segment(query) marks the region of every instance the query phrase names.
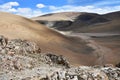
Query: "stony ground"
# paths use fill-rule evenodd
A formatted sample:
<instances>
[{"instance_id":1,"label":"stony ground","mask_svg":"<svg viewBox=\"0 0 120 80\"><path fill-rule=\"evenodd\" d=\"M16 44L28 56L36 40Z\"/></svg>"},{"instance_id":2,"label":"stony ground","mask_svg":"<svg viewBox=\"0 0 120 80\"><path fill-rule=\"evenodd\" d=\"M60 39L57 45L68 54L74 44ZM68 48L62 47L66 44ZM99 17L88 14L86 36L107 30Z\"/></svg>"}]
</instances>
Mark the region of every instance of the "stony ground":
<instances>
[{"instance_id":1,"label":"stony ground","mask_svg":"<svg viewBox=\"0 0 120 80\"><path fill-rule=\"evenodd\" d=\"M0 36L0 80L120 80L120 68L114 67L109 65L105 67L100 66L96 66L90 67L86 66L74 67L71 65L69 63L62 55L54 55L54 53L49 53L51 52L44 54L41 53L41 49L35 43L24 40L18 39L14 39L10 40L2 36Z\"/></svg>"}]
</instances>

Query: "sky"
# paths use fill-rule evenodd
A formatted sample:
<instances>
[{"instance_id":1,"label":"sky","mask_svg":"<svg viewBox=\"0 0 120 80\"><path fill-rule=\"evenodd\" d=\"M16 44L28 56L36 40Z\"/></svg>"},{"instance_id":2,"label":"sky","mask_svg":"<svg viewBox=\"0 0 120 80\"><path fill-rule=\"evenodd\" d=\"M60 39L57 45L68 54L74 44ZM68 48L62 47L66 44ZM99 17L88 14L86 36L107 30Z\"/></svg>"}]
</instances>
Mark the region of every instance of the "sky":
<instances>
[{"instance_id":1,"label":"sky","mask_svg":"<svg viewBox=\"0 0 120 80\"><path fill-rule=\"evenodd\" d=\"M116 11L120 11L120 0L0 0L0 11L7 12L8 12L19 15L27 17L32 17L39 16L45 14L51 13L62 12L85 12L96 13L103 14Z\"/></svg>"}]
</instances>

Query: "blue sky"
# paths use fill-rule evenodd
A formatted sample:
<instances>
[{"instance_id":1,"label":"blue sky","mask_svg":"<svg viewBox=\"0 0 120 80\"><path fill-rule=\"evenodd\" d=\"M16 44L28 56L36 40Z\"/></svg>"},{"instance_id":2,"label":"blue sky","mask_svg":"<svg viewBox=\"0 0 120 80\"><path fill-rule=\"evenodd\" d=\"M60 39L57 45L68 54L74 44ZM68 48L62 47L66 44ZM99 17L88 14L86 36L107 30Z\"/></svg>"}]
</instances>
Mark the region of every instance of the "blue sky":
<instances>
[{"instance_id":1,"label":"blue sky","mask_svg":"<svg viewBox=\"0 0 120 80\"><path fill-rule=\"evenodd\" d=\"M27 17L31 17L38 16L44 14L58 12L74 11L79 12L89 12L103 14L110 12L119 11L120 9L120 0L0 0L0 11L8 12Z\"/></svg>"}]
</instances>

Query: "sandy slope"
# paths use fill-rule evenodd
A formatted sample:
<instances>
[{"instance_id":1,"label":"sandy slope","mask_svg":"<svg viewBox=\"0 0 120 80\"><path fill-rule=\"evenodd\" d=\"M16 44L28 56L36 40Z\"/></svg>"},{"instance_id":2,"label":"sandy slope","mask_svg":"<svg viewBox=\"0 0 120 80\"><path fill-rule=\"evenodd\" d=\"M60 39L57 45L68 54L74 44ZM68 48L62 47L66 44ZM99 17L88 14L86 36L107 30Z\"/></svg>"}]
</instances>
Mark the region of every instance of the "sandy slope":
<instances>
[{"instance_id":1,"label":"sandy slope","mask_svg":"<svg viewBox=\"0 0 120 80\"><path fill-rule=\"evenodd\" d=\"M59 33L47 28L48 27L46 27L35 22L26 18L22 17L7 13L0 12L0 35L2 35L11 39L20 38L20 39L24 39L38 43L41 48L42 52L53 52L57 54L66 56L70 61L71 63L79 65L80 64L89 65L93 65L95 61L96 57L92 54L92 51L91 52L87 51L89 52L84 51L88 48L91 50L92 50L92 49L88 47L87 48L86 42L85 42L80 39L71 38L64 36Z\"/></svg>"},{"instance_id":2,"label":"sandy slope","mask_svg":"<svg viewBox=\"0 0 120 80\"><path fill-rule=\"evenodd\" d=\"M96 59L96 63L115 63L120 62L119 55L120 57L120 47L119 49L120 43L120 39L119 35L113 35L115 34L119 34L120 30L120 11L116 12L114 12L106 14L101 15L99 14L91 13L87 13L71 12L63 13L49 14L33 18L32 19L44 24L48 26L49 27L51 27L60 31L63 31L70 34L68 34L70 37L71 35L70 33L73 32L74 35L71 36L79 37L84 41L89 43L80 43L80 45L77 42L81 40L77 39L72 40L72 42L76 42L76 45L75 43L71 45L76 46L80 48L68 48L75 52L78 51L76 52L80 51L80 53L88 53L92 54L91 56L95 55L93 56L97 55L99 57ZM92 58L90 55L88 59ZM81 33L81 32L84 32L82 36ZM80 46L81 45L88 45L86 46ZM86 38L86 36L87 32L89 35L88 34ZM93 33L94 34L89 34L89 33ZM79 60L83 60L85 59L81 59ZM97 35L99 34L100 32L100 35ZM101 56L105 55L104 56L104 57ZM94 57L93 59L93 60L95 59ZM85 32L85 37L84 35ZM98 34L96 35L97 32ZM71 20L72 18L72 22ZM80 36L79 34L80 32ZM107 32L107 36L106 34ZM43 22L40 22L41 21ZM95 37L92 37L93 36ZM89 39L90 38L92 39ZM91 63L91 60L90 61Z\"/></svg>"},{"instance_id":3,"label":"sandy slope","mask_svg":"<svg viewBox=\"0 0 120 80\"><path fill-rule=\"evenodd\" d=\"M94 51L98 57L97 61L96 62L98 61L99 63L100 65L100 63L103 64L107 62L110 63L119 63L120 61L120 57L119 59L120 55L120 52L119 54L120 50L120 43L119 45L120 41L120 34L114 34L110 33L112 34L108 33L71 33L71 37L72 36L80 37L86 41L90 42L87 44L94 49Z\"/></svg>"},{"instance_id":4,"label":"sandy slope","mask_svg":"<svg viewBox=\"0 0 120 80\"><path fill-rule=\"evenodd\" d=\"M109 53L105 57L107 60L103 62L105 63L103 64L110 63L116 64L116 60L112 60L110 57L111 60L109 62L109 55L112 52L108 53L108 50L106 49L102 51L100 50L103 48L99 47L100 48L93 47L97 45L96 44L92 42L85 40L80 37L72 37L63 35L44 26L36 22L26 18L18 16L12 14L6 13L1 12L0 15L0 35L2 35L11 39L15 39L17 38L24 39L35 42L41 47L42 52L52 52L59 55L64 55L72 64L77 65L90 65L101 64L103 61L99 60L99 59L104 56L102 54ZM114 58L118 59L118 56L114 56ZM102 53L101 54L97 54L100 53ZM97 49L99 50L96 50ZM99 52L100 51L102 52Z\"/></svg>"},{"instance_id":5,"label":"sandy slope","mask_svg":"<svg viewBox=\"0 0 120 80\"><path fill-rule=\"evenodd\" d=\"M54 21L61 21L64 20L62 21L70 20L71 21L77 17L79 15L84 13L76 12L62 12L60 13L56 13L48 14L36 17L31 18L34 20L41 20Z\"/></svg>"}]
</instances>

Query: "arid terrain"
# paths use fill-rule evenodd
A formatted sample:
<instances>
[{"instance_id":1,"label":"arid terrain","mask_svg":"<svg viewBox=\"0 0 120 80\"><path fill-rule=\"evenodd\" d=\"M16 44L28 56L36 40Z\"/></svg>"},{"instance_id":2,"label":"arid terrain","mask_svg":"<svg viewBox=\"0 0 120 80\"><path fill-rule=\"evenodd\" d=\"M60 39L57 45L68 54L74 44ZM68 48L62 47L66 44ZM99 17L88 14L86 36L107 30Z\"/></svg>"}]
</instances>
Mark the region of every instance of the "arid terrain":
<instances>
[{"instance_id":1,"label":"arid terrain","mask_svg":"<svg viewBox=\"0 0 120 80\"><path fill-rule=\"evenodd\" d=\"M100 15L100 14L93 13L89 13L73 12L68 12L58 13L54 13L49 15L49 14L41 16L31 18L34 20L38 21L38 22L46 25L53 28L61 31L65 31L78 32L87 33L91 32L96 33L94 32L98 33L102 32L103 33L119 33L120 31L120 27L119 29L120 23L119 24L120 19L120 11L116 12L114 12ZM60 17L62 18L59 18Z\"/></svg>"},{"instance_id":2,"label":"arid terrain","mask_svg":"<svg viewBox=\"0 0 120 80\"><path fill-rule=\"evenodd\" d=\"M0 36L0 80L86 80L90 79L103 80L119 80L120 78L120 68L112 66L113 65L97 66L91 66L93 67L87 66L83 66L75 67L69 63L64 56L60 55L55 55L55 54L50 52L48 53L41 53L40 47L36 43L25 40L17 39L9 39L3 36Z\"/></svg>"},{"instance_id":3,"label":"arid terrain","mask_svg":"<svg viewBox=\"0 0 120 80\"><path fill-rule=\"evenodd\" d=\"M0 21L0 34L7 37L9 39L14 39L19 38L19 39L31 41L36 43L40 46L41 52L52 52L58 55L63 55L68 59L71 64L76 65L97 65L112 64L117 65L120 61L119 54L120 56L119 49L119 36L118 34L116 39L116 35L111 37L111 35L103 36L102 37L89 35L82 35L77 32L68 33L64 34L58 33L61 31L56 31L55 29L51 29L47 27L32 20L19 16L14 15L12 14L1 12L0 15L1 16ZM59 17L54 17L54 15L54 14L51 14L42 16L44 20L45 19L46 19L53 16L54 18L53 19L55 22L55 19L60 20L64 18L64 20L69 20L73 21L78 18L80 17L77 17L89 13L79 13L73 12L71 13L61 13L63 14L59 13L57 14L56 12L55 16L59 16ZM110 40L112 40L108 38L113 38L112 42L109 41ZM91 38L86 38L89 37ZM96 15L95 13L94 15ZM60 17L59 15L61 15ZM107 44L106 42L107 41ZM107 40L108 39L108 41Z\"/></svg>"},{"instance_id":4,"label":"arid terrain","mask_svg":"<svg viewBox=\"0 0 120 80\"><path fill-rule=\"evenodd\" d=\"M20 16L8 13L2 12L0 12L0 67L0 80L120 80L120 48L120 44L119 23L116 21L120 21L119 20L118 16L113 15L118 13L113 13L102 15L102 16L97 14L87 13L73 12L69 12L50 14L44 15L39 17L35 17L31 19L30 19ZM94 26L97 24L101 25L99 26L107 25L104 30L103 28L105 27ZM89 21L89 19L91 19L91 14L93 19L94 16L96 18L94 19ZM115 21L116 25L112 25ZM86 15L88 16L83 16ZM81 21L82 18L82 23ZM92 27L87 27L90 26Z\"/></svg>"},{"instance_id":5,"label":"arid terrain","mask_svg":"<svg viewBox=\"0 0 120 80\"><path fill-rule=\"evenodd\" d=\"M59 33L40 24L36 22L26 18L18 16L12 14L6 13L1 12L0 15L1 16L0 21L0 34L7 37L9 39L20 39L25 40L32 41L36 43L40 46L41 52L52 52L58 55L64 55L72 64L77 65L93 65L98 64L102 61L99 62L97 55L102 55L97 53L96 53L92 47L87 44L90 43L80 38L66 36ZM115 63L112 59L113 62L112 63L116 64L116 60ZM118 58L118 56L115 56L117 60ZM106 61L105 63L107 63Z\"/></svg>"},{"instance_id":6,"label":"arid terrain","mask_svg":"<svg viewBox=\"0 0 120 80\"><path fill-rule=\"evenodd\" d=\"M120 43L120 22L119 24L120 18L120 12L118 11L119 12L114 12L100 15L100 14L93 13L89 13L73 12L72 12L54 13L49 15L49 14L32 18L34 20L51 28L52 29L57 31L65 35L74 37L79 38L85 41L86 43L87 41L90 48L91 46L93 50L92 52L96 54L96 53L99 54L98 57L98 61L101 61L101 64L103 64L107 62L110 63L114 63L114 61L118 63L120 62L120 60L118 59L120 56L120 47L119 49ZM91 53L91 51L90 49L86 49L87 54L88 53ZM62 19L57 17L60 17L58 16L62 17ZM102 56L104 57L99 57L99 55ZM113 62L111 61L112 59L113 61ZM51 19L53 20L48 20ZM117 56L119 57L114 57ZM61 16L60 15L61 13Z\"/></svg>"}]
</instances>

